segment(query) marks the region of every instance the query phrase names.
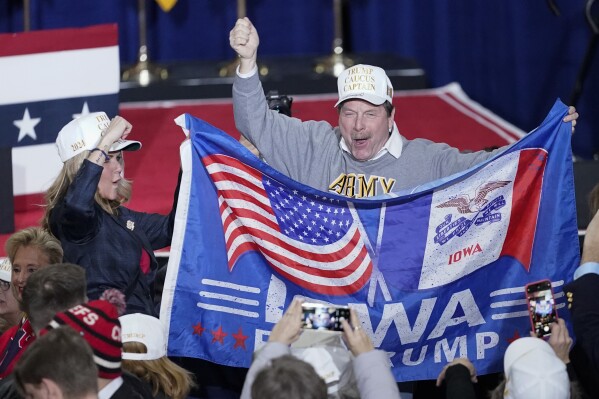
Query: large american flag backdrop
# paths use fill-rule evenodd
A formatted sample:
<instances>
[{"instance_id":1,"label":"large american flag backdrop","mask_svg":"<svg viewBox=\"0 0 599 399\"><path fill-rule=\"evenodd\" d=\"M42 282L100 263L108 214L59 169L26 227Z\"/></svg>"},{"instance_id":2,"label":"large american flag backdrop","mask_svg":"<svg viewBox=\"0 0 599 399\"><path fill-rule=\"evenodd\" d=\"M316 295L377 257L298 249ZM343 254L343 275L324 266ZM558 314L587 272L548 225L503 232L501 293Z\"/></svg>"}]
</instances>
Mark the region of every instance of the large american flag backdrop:
<instances>
[{"instance_id":1,"label":"large american flag backdrop","mask_svg":"<svg viewBox=\"0 0 599 399\"><path fill-rule=\"evenodd\" d=\"M356 307L363 328L369 333L375 346L388 352L393 372L398 381L436 378L443 366L455 357L469 357L481 374L500 371L504 349L515 338L528 335L530 327L523 285L546 277L553 281L559 315L568 319L562 287L571 277L579 259L570 145L570 124L560 122L568 108L558 100L542 125L498 156L468 171L431 183L419 192L367 200L356 200L318 191L291 180L256 158L231 137L208 124L187 114L178 120L192 138L181 147L183 177L160 318L167 326L169 355L201 358L229 366L249 367L253 352L267 340L270 331L295 296Z\"/></svg>"},{"instance_id":2,"label":"large american flag backdrop","mask_svg":"<svg viewBox=\"0 0 599 399\"><path fill-rule=\"evenodd\" d=\"M112 117L118 113L120 73L117 24L106 24L80 28L56 29L4 34L0 34L0 148L13 148L13 167L14 195L23 195L43 192L54 179L62 167L54 142L60 129L74 118L91 112L104 111Z\"/></svg>"}]
</instances>

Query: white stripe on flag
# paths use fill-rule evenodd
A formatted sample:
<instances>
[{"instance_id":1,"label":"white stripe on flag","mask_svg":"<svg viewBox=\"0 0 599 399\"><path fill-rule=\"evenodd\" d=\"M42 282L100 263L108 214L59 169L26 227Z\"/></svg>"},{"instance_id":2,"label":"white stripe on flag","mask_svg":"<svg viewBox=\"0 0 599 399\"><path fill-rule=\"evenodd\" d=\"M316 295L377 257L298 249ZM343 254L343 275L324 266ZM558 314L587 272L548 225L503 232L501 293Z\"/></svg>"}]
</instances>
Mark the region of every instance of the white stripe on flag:
<instances>
[{"instance_id":1,"label":"white stripe on flag","mask_svg":"<svg viewBox=\"0 0 599 399\"><path fill-rule=\"evenodd\" d=\"M277 220L270 207L271 205L261 180L255 177L248 171L238 168L234 163L230 165L215 161L207 166L208 173L214 176L216 185L219 191L219 206L221 210L221 220L224 226L229 222L225 232L228 259L233 265L239 255L236 253L239 247L246 243L251 243L261 249L261 253L273 267L297 279L313 284L334 287L345 287L356 283L368 270L371 264L371 259L364 247L364 240L360 239L354 222L339 240L328 245L314 245L291 238L261 221L261 218L254 218L245 215L250 210L276 225ZM249 197L243 200L226 198L228 191L241 191ZM320 275L320 271L342 271L347 270L349 274L338 277ZM237 177L233 180L219 174L224 173ZM357 265L355 260L364 257ZM342 253L349 248L349 253ZM260 205L265 206L268 210L263 209Z\"/></svg>"},{"instance_id":2,"label":"white stripe on flag","mask_svg":"<svg viewBox=\"0 0 599 399\"><path fill-rule=\"evenodd\" d=\"M63 164L58 155L55 143L44 144L12 148L13 195L15 196L31 194L43 192L49 187L56 177L61 169ZM43 160L43 167L32 167L32 160Z\"/></svg>"},{"instance_id":3,"label":"white stripe on flag","mask_svg":"<svg viewBox=\"0 0 599 399\"><path fill-rule=\"evenodd\" d=\"M0 98L0 105L12 104L110 94L118 93L120 79L118 46L111 46L78 50L41 53L26 55L0 57L0 86L2 90ZM68 79L56 79L60 77L68 76Z\"/></svg>"}]
</instances>

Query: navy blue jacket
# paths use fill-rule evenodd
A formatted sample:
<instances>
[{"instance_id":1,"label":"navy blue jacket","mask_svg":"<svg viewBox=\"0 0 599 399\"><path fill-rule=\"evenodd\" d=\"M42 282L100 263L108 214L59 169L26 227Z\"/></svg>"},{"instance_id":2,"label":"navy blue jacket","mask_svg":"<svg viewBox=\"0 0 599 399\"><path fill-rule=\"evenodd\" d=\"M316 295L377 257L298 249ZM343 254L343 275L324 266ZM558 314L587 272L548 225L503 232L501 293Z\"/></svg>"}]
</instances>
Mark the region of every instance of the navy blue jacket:
<instances>
[{"instance_id":1,"label":"navy blue jacket","mask_svg":"<svg viewBox=\"0 0 599 399\"><path fill-rule=\"evenodd\" d=\"M89 300L98 299L106 288L115 288L125 293L127 305L126 313L141 313L156 315L154 306L153 283L158 265L153 251L170 245L172 236L179 184L178 183L172 210L168 215L152 214L133 211L123 206L118 207L118 215L114 216L106 212L95 202L94 197L101 175L103 167L85 160L63 199L55 206L50 215L50 227L52 232L61 242L64 252L65 261L85 267ZM142 250L146 251L151 259L150 272L144 275L139 268Z\"/></svg>"},{"instance_id":2,"label":"navy blue jacket","mask_svg":"<svg viewBox=\"0 0 599 399\"><path fill-rule=\"evenodd\" d=\"M589 273L583 275L564 286L563 290L566 294L576 339L576 343L570 354L572 362L579 380L583 387L591 397L599 398L599 297L597 293L599 286L599 274Z\"/></svg>"}]
</instances>

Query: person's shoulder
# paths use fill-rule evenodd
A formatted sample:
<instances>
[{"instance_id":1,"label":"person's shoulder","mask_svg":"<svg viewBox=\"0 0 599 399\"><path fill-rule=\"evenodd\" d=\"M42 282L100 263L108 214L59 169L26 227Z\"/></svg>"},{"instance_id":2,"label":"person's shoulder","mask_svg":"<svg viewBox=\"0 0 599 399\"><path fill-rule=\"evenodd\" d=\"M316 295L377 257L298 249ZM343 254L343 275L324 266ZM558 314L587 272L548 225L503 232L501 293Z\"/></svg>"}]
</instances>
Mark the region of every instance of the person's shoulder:
<instances>
[{"instance_id":1,"label":"person's shoulder","mask_svg":"<svg viewBox=\"0 0 599 399\"><path fill-rule=\"evenodd\" d=\"M19 328L19 325L15 325L6 330L0 337L0 351L4 350L8 342L14 337L16 333Z\"/></svg>"},{"instance_id":2,"label":"person's shoulder","mask_svg":"<svg viewBox=\"0 0 599 399\"><path fill-rule=\"evenodd\" d=\"M0 336L0 339L8 339L15 335L16 331L20 328L19 324L11 326L9 329L8 328L2 336Z\"/></svg>"},{"instance_id":3,"label":"person's shoulder","mask_svg":"<svg viewBox=\"0 0 599 399\"><path fill-rule=\"evenodd\" d=\"M122 205L118 207L119 216L120 215L122 219L122 217L131 216L136 214L141 213L130 209Z\"/></svg>"},{"instance_id":4,"label":"person's shoulder","mask_svg":"<svg viewBox=\"0 0 599 399\"><path fill-rule=\"evenodd\" d=\"M408 147L417 148L441 148L450 147L445 143L437 142L427 139L421 138L408 139L401 135L403 142L404 148Z\"/></svg>"},{"instance_id":5,"label":"person's shoulder","mask_svg":"<svg viewBox=\"0 0 599 399\"><path fill-rule=\"evenodd\" d=\"M21 399L22 397L17 390L16 385L12 376L10 376L0 381L0 398L5 399Z\"/></svg>"},{"instance_id":6,"label":"person's shoulder","mask_svg":"<svg viewBox=\"0 0 599 399\"><path fill-rule=\"evenodd\" d=\"M445 143L440 143L432 141L431 140L422 138L408 139L402 136L403 146L402 155L408 155L420 157L430 157L436 154L441 154L448 150L452 150L452 147Z\"/></svg>"},{"instance_id":7,"label":"person's shoulder","mask_svg":"<svg viewBox=\"0 0 599 399\"><path fill-rule=\"evenodd\" d=\"M121 398L146 399L153 399L152 390L148 383L139 379L136 375L123 371L122 377L123 379L123 383L116 393L111 397L115 399Z\"/></svg>"},{"instance_id":8,"label":"person's shoulder","mask_svg":"<svg viewBox=\"0 0 599 399\"><path fill-rule=\"evenodd\" d=\"M599 274L593 273L588 273L581 276L565 285L564 291L568 292L572 292L576 291L581 292L594 292L599 285Z\"/></svg>"}]
</instances>

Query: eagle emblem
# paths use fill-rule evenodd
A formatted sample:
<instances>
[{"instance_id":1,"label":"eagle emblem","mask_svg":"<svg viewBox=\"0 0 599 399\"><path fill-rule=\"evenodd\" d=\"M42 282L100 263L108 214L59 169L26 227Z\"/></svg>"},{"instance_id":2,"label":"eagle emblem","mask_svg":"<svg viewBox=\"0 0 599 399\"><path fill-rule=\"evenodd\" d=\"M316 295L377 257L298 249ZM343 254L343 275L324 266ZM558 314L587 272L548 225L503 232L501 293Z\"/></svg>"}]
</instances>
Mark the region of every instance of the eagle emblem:
<instances>
[{"instance_id":1,"label":"eagle emblem","mask_svg":"<svg viewBox=\"0 0 599 399\"><path fill-rule=\"evenodd\" d=\"M512 181L494 181L481 184L475 191L474 197L471 199L468 194L462 194L446 201L436 206L438 208L443 208L456 207L459 213L473 213L477 212L485 206L489 202L486 198L489 193L494 190L505 186Z\"/></svg>"}]
</instances>

